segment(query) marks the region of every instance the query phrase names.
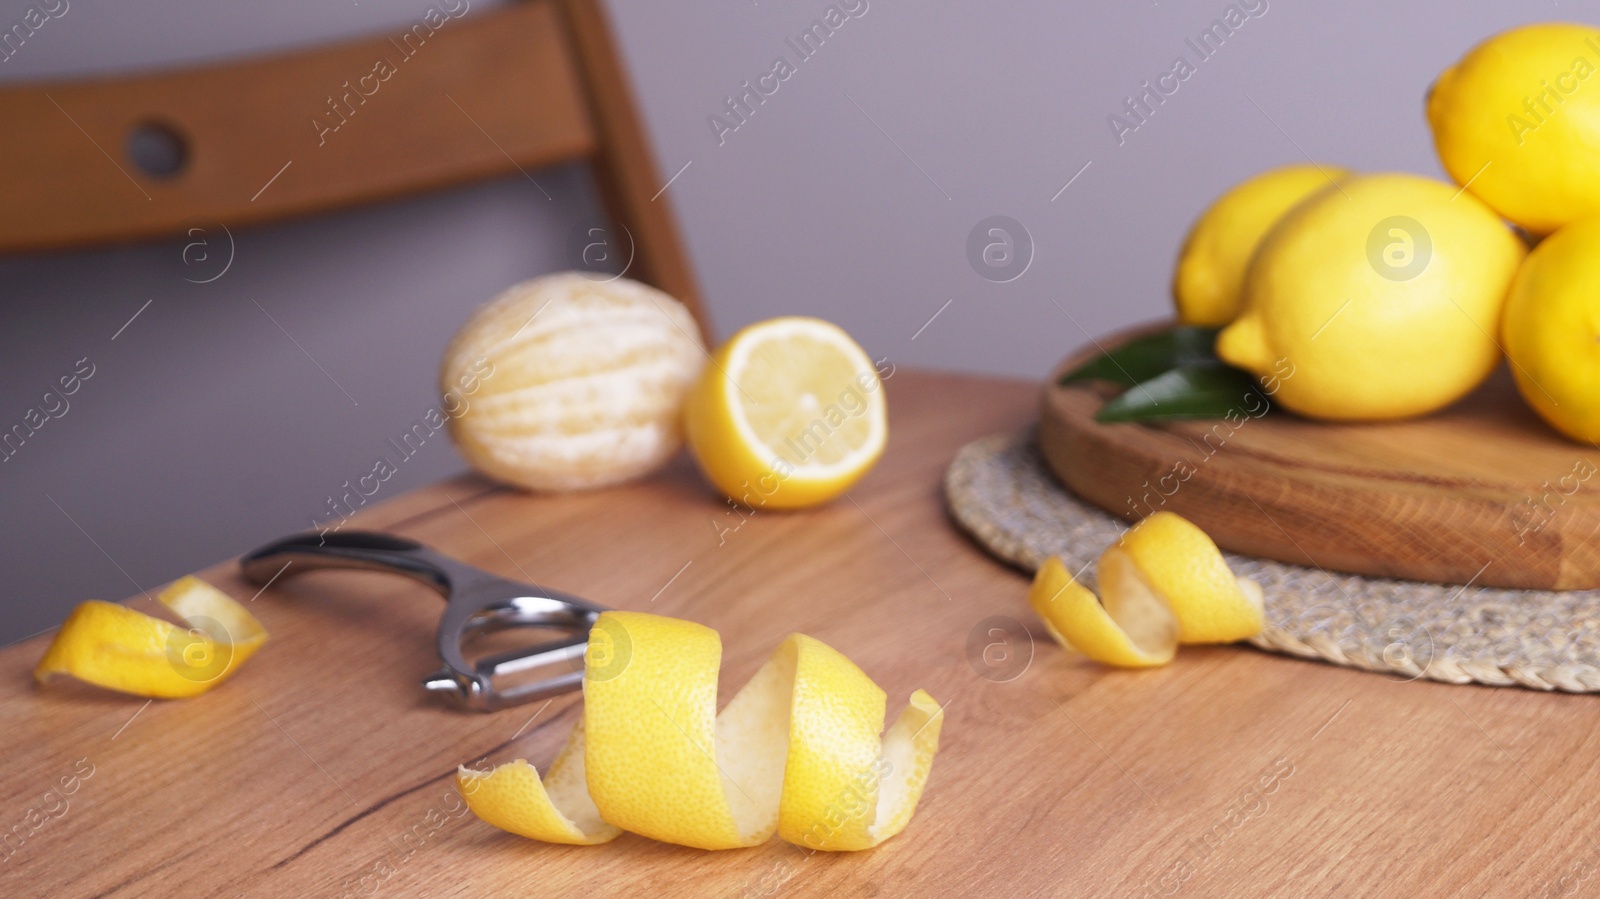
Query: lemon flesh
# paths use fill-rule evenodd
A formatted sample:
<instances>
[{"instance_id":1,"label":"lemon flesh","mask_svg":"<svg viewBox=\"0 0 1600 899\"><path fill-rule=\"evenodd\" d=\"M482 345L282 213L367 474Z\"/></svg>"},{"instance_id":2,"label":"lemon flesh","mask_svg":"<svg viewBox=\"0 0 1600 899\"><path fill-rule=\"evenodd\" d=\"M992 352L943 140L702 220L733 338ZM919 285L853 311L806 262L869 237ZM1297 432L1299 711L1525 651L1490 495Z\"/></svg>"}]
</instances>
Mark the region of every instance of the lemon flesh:
<instances>
[{"instance_id":1,"label":"lemon flesh","mask_svg":"<svg viewBox=\"0 0 1600 899\"><path fill-rule=\"evenodd\" d=\"M483 772L460 768L457 785L477 816L502 829L547 842L582 844L606 842L625 830L665 842L707 849L747 848L773 836L812 850L858 850L873 847L904 829L912 817L930 771L942 725L942 710L924 691L917 691L886 733L884 692L843 655L809 636L791 635L719 714L715 709L721 646L717 632L694 623L642 613L606 612L591 634L583 719L544 779L523 759Z\"/></svg>"},{"instance_id":2,"label":"lemon flesh","mask_svg":"<svg viewBox=\"0 0 1600 899\"><path fill-rule=\"evenodd\" d=\"M719 349L690 393L685 407L685 424L691 450L709 480L729 497L752 508L798 508L822 503L844 492L870 470L882 453L887 439L887 414L883 389L872 360L841 328L819 319L786 316L746 327Z\"/></svg>"},{"instance_id":3,"label":"lemon flesh","mask_svg":"<svg viewBox=\"0 0 1600 899\"><path fill-rule=\"evenodd\" d=\"M116 603L93 600L79 604L65 621L35 669L35 679L42 685L59 673L112 690L151 698L187 698L206 692L236 672L269 637L264 627L237 600L192 575L178 580L157 596L157 600L188 625L187 629Z\"/></svg>"},{"instance_id":4,"label":"lemon flesh","mask_svg":"<svg viewBox=\"0 0 1600 899\"><path fill-rule=\"evenodd\" d=\"M1551 23L1524 26L1500 33L1479 44L1439 76L1427 99L1427 113L1438 153L1449 175L1501 214L1534 234L1548 234L1565 224L1600 212L1600 30L1584 25Z\"/></svg>"},{"instance_id":5,"label":"lemon flesh","mask_svg":"<svg viewBox=\"0 0 1600 899\"><path fill-rule=\"evenodd\" d=\"M1531 407L1553 427L1574 440L1591 444L1600 442L1600 218L1593 218L1562 228L1535 248L1519 271L1511 289L1504 314L1503 331L1505 347L1519 391Z\"/></svg>"},{"instance_id":6,"label":"lemon flesh","mask_svg":"<svg viewBox=\"0 0 1600 899\"><path fill-rule=\"evenodd\" d=\"M1310 195L1329 186L1330 180L1348 174L1344 169L1307 164L1286 166L1265 171L1232 187L1213 202L1191 227L1178 256L1172 289L1180 321L1186 324L1221 327L1236 318L1242 305L1244 277L1248 263L1264 235L1287 212Z\"/></svg>"},{"instance_id":7,"label":"lemon flesh","mask_svg":"<svg viewBox=\"0 0 1600 899\"><path fill-rule=\"evenodd\" d=\"M1257 583L1233 576L1216 545L1196 526L1172 512L1157 512L1137 524L1101 555L1096 569L1102 593L1099 599L1068 572L1059 558L1051 557L1039 568L1029 594L1030 606L1043 618L1048 632L1058 642L1106 665L1131 668L1154 667L1170 662L1180 644L1228 643L1254 636L1264 628L1262 593Z\"/></svg>"},{"instance_id":8,"label":"lemon flesh","mask_svg":"<svg viewBox=\"0 0 1600 899\"><path fill-rule=\"evenodd\" d=\"M1441 182L1407 174L1352 175L1309 199L1286 215L1264 240L1246 273L1246 311L1219 334L1216 350L1221 359L1256 374L1285 407L1309 417L1334 420L1381 420L1419 416L1446 406L1476 388L1501 360L1497 332L1509 284L1527 248L1481 200Z\"/></svg>"}]
</instances>

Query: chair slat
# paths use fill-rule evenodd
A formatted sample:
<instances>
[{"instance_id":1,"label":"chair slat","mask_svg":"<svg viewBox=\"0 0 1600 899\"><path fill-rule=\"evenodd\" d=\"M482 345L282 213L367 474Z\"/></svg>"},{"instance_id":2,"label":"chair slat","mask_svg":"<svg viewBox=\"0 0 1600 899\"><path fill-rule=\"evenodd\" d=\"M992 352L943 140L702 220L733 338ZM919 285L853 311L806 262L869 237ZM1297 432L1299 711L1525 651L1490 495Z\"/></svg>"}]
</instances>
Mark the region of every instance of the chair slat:
<instances>
[{"instance_id":1,"label":"chair slat","mask_svg":"<svg viewBox=\"0 0 1600 899\"><path fill-rule=\"evenodd\" d=\"M0 90L0 253L54 249L171 235L187 226L214 222L244 226L592 156L598 148L576 59L559 10L547 0L464 18L465 0L437 4L411 29L394 35L231 64L117 79L29 84ZM178 135L188 149L185 165L165 180L140 170L125 150L130 133L144 123L156 123Z\"/></svg>"}]
</instances>

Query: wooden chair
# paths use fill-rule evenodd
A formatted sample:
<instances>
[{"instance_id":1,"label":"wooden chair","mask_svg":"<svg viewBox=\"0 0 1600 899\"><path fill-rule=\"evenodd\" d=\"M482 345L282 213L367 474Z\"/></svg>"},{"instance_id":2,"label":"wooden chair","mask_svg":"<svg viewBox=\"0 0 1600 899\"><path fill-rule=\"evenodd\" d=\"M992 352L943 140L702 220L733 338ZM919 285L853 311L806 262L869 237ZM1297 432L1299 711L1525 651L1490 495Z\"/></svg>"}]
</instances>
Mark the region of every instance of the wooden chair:
<instances>
[{"instance_id":1,"label":"wooden chair","mask_svg":"<svg viewBox=\"0 0 1600 899\"><path fill-rule=\"evenodd\" d=\"M580 159L591 165L611 218L633 243L629 274L682 299L706 331L704 311L599 0L533 0L489 13L466 17L469 0L439 0L410 27L393 35L220 65L121 78L17 85L0 91L0 253L37 252L174 236L194 224L251 225L498 176Z\"/></svg>"}]
</instances>

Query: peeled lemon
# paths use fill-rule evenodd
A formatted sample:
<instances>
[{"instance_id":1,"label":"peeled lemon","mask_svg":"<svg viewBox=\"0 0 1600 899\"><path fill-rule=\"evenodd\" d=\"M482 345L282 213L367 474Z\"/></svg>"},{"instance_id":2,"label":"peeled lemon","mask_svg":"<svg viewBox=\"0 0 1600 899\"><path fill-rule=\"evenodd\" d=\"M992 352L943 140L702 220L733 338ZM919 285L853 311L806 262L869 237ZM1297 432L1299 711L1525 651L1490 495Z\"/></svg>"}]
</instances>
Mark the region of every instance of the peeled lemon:
<instances>
[{"instance_id":1,"label":"peeled lemon","mask_svg":"<svg viewBox=\"0 0 1600 899\"><path fill-rule=\"evenodd\" d=\"M602 486L635 478L659 466L681 446L680 409L707 356L694 318L682 304L658 290L628 279L596 281L576 272L543 276L514 286L475 312L448 345L441 367L441 387L448 398L457 398L449 415L450 432L461 454L479 471L507 483L538 490L561 490Z\"/></svg>"},{"instance_id":2,"label":"peeled lemon","mask_svg":"<svg viewBox=\"0 0 1600 899\"><path fill-rule=\"evenodd\" d=\"M1286 166L1265 171L1240 183L1225 192L1196 220L1183 243L1175 270L1172 290L1180 320L1187 325L1222 326L1236 318L1242 304L1242 287L1247 264L1264 235L1288 211L1314 192L1331 187L1330 179L1346 175L1346 170L1306 164Z\"/></svg>"},{"instance_id":3,"label":"peeled lemon","mask_svg":"<svg viewBox=\"0 0 1600 899\"><path fill-rule=\"evenodd\" d=\"M1548 234L1564 224L1600 212L1600 29L1588 25L1549 23L1523 26L1497 34L1477 46L1439 76L1428 97L1426 110L1439 156L1452 177L1507 218L1535 234Z\"/></svg>"},{"instance_id":4,"label":"peeled lemon","mask_svg":"<svg viewBox=\"0 0 1600 899\"><path fill-rule=\"evenodd\" d=\"M1538 244L1519 271L1510 292L1503 319L1503 338L1511 369L1523 397L1549 424L1573 439L1590 444L1600 442L1600 216L1564 227Z\"/></svg>"},{"instance_id":5,"label":"peeled lemon","mask_svg":"<svg viewBox=\"0 0 1600 899\"><path fill-rule=\"evenodd\" d=\"M1228 643L1254 636L1264 628L1263 596L1256 582L1234 576L1213 541L1197 526L1172 512L1157 512L1134 526L1100 555L1097 570L1101 591L1099 598L1067 571L1060 559L1052 556L1039 568L1029 592L1029 602L1056 641L1104 664L1120 667L1156 667L1170 662L1180 644Z\"/></svg>"},{"instance_id":6,"label":"peeled lemon","mask_svg":"<svg viewBox=\"0 0 1600 899\"><path fill-rule=\"evenodd\" d=\"M869 471L883 452L887 437L886 403L876 368L865 352L840 327L815 318L787 317L760 322L743 329L719 349L689 396L684 414L690 448L708 478L729 497L752 508L797 508L824 502L844 492Z\"/></svg>"},{"instance_id":7,"label":"peeled lemon","mask_svg":"<svg viewBox=\"0 0 1600 899\"><path fill-rule=\"evenodd\" d=\"M1217 336L1216 351L1223 360L1274 383L1274 400L1305 416L1330 420L1395 419L1426 414L1458 400L1479 385L1502 359L1496 336L1507 289L1527 248L1480 199L1441 182L1409 174L1352 175L1293 209L1264 240L1247 272L1245 312Z\"/></svg>"}]
</instances>

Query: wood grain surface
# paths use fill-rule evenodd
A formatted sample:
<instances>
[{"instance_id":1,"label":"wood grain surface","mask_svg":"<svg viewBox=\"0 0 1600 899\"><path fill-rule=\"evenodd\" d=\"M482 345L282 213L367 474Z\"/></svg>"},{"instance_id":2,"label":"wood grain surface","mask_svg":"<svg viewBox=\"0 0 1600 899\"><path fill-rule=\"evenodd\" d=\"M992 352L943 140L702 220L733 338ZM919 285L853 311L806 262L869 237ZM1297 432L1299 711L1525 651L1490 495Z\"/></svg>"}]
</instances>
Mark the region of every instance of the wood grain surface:
<instances>
[{"instance_id":1,"label":"wood grain surface","mask_svg":"<svg viewBox=\"0 0 1600 899\"><path fill-rule=\"evenodd\" d=\"M459 762L551 759L579 714L578 696L490 715L456 712L429 699L417 682L436 667L431 644L441 602L422 586L376 574L317 572L256 594L227 562L201 574L251 606L273 638L232 681L193 701L150 702L68 685L36 689L29 674L48 637L0 650L0 822L13 835L0 868L0 893L9 896L169 895L620 896L1543 896L1595 891L1600 854L1587 826L1600 808L1600 732L1593 698L1395 680L1235 647L1187 649L1167 669L1115 672L1070 656L1045 639L1024 603L1025 578L981 554L946 522L938 485L944 466L964 441L1029 423L1039 403L1036 384L899 371L888 380L892 436L883 463L845 499L807 513L756 513L741 524L682 458L654 478L615 490L533 497L464 477L395 498L360 515L351 525L392 530L509 577L532 577L607 605L688 617L719 629L725 642L724 696L746 680L788 631L811 633L849 655L899 703L918 686L947 704L942 746L919 812L906 832L868 853L813 855L785 843L711 854L627 836L598 848L543 845L500 832L461 812L450 775Z\"/></svg>"},{"instance_id":2,"label":"wood grain surface","mask_svg":"<svg viewBox=\"0 0 1600 899\"><path fill-rule=\"evenodd\" d=\"M1093 417L1113 389L1100 384L1049 388L1041 403L1040 448L1057 476L1073 490L1112 513L1132 521L1163 508L1192 519L1226 549L1297 564L1370 575L1459 584L1566 590L1600 587L1600 448L1568 441L1546 425L1524 403L1504 368L1474 394L1432 417L1390 423L1346 424L1313 421L1288 414L1260 415L1265 407L1242 401L1227 420L1101 425ZM1079 364L1081 353L1058 367L1057 375Z\"/></svg>"}]
</instances>

